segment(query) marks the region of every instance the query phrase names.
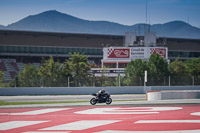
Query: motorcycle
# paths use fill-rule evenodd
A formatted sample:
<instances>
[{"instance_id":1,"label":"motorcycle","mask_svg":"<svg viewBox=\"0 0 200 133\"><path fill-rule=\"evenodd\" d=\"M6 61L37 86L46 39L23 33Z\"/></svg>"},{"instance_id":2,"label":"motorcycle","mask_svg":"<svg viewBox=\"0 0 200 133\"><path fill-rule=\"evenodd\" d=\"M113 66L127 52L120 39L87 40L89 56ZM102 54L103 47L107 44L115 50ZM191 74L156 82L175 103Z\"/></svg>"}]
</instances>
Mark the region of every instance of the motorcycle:
<instances>
[{"instance_id":1,"label":"motorcycle","mask_svg":"<svg viewBox=\"0 0 200 133\"><path fill-rule=\"evenodd\" d=\"M94 97L90 100L90 102L93 106L94 105L97 103L106 103L108 105L112 103L112 99L110 98L110 94L108 93L102 94L104 95L99 96L95 93L90 94L93 96L96 96Z\"/></svg>"}]
</instances>

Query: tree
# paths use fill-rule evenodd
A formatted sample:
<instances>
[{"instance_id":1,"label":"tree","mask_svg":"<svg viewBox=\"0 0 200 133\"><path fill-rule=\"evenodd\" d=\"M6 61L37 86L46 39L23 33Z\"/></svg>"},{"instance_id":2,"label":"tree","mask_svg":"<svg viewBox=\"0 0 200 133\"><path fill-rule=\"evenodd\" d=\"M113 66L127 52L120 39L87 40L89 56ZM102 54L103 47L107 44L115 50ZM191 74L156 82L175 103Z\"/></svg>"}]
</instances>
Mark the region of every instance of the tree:
<instances>
[{"instance_id":1,"label":"tree","mask_svg":"<svg viewBox=\"0 0 200 133\"><path fill-rule=\"evenodd\" d=\"M168 63L167 60L164 59L164 58L157 54L152 54L150 57L149 61L148 62L148 77L150 78L152 85L154 85L158 84L160 85L159 83L162 82L161 80L165 81L165 77L169 75L168 67Z\"/></svg>"},{"instance_id":2,"label":"tree","mask_svg":"<svg viewBox=\"0 0 200 133\"><path fill-rule=\"evenodd\" d=\"M3 78L4 72L2 71L0 71L0 87L4 87L5 83L4 85L4 76Z\"/></svg>"},{"instance_id":3,"label":"tree","mask_svg":"<svg viewBox=\"0 0 200 133\"><path fill-rule=\"evenodd\" d=\"M144 75L144 71L147 70L147 65L146 61L145 61L141 59L136 59L135 61L131 60L133 61L129 62L125 70L126 80L123 82L125 82L129 85L141 85Z\"/></svg>"},{"instance_id":4,"label":"tree","mask_svg":"<svg viewBox=\"0 0 200 133\"><path fill-rule=\"evenodd\" d=\"M176 60L170 63L169 66L169 71L171 76L185 76L189 74L189 70L185 63L181 61L180 62L177 58Z\"/></svg>"},{"instance_id":5,"label":"tree","mask_svg":"<svg viewBox=\"0 0 200 133\"><path fill-rule=\"evenodd\" d=\"M186 61L186 66L187 66L189 70L189 73L192 77L193 75L194 80L194 84L197 85L198 84L199 86L200 82L200 58L194 58Z\"/></svg>"},{"instance_id":6,"label":"tree","mask_svg":"<svg viewBox=\"0 0 200 133\"><path fill-rule=\"evenodd\" d=\"M88 58L82 54L76 53L73 54L70 54L71 57L64 63L67 64L68 64L70 71L72 75L72 76L74 79L75 86L87 85L84 83L88 82L88 78L90 67L89 68Z\"/></svg>"},{"instance_id":7,"label":"tree","mask_svg":"<svg viewBox=\"0 0 200 133\"><path fill-rule=\"evenodd\" d=\"M190 59L185 62L185 63L189 70L190 75L195 76L200 76L200 58L192 58L194 59Z\"/></svg>"},{"instance_id":8,"label":"tree","mask_svg":"<svg viewBox=\"0 0 200 133\"><path fill-rule=\"evenodd\" d=\"M176 60L170 63L169 66L170 77L171 81L171 85L186 85L191 84L192 79L192 78L187 76L189 76L189 71L188 66L184 63L186 62L179 61L177 58ZM190 78L191 80L189 80Z\"/></svg>"},{"instance_id":9,"label":"tree","mask_svg":"<svg viewBox=\"0 0 200 133\"><path fill-rule=\"evenodd\" d=\"M169 73L168 68L168 64L167 60L164 59L164 58L157 54L152 54L150 57L149 61L148 62L149 75L150 77L159 78L159 77L168 76Z\"/></svg>"},{"instance_id":10,"label":"tree","mask_svg":"<svg viewBox=\"0 0 200 133\"><path fill-rule=\"evenodd\" d=\"M43 62L40 67L39 70L39 74L41 78L43 86L51 87L56 86L60 86L59 81L61 81L62 77L61 75L62 75L63 70L59 62L57 62L59 61L55 62L52 56L49 56L51 57L47 60L43 60ZM67 83L67 80L66 81Z\"/></svg>"},{"instance_id":11,"label":"tree","mask_svg":"<svg viewBox=\"0 0 200 133\"><path fill-rule=\"evenodd\" d=\"M60 69L60 79L59 77L60 81L60 85L65 86L71 86L69 85L68 84L68 78L71 77L72 77L71 71L69 67L69 64L67 62L63 62L65 63L61 64Z\"/></svg>"},{"instance_id":12,"label":"tree","mask_svg":"<svg viewBox=\"0 0 200 133\"><path fill-rule=\"evenodd\" d=\"M19 73L15 80L17 79L17 85L21 87L36 87L40 86L40 79L38 73L38 68L31 64L25 64L24 67L25 68L21 71Z\"/></svg>"}]
</instances>

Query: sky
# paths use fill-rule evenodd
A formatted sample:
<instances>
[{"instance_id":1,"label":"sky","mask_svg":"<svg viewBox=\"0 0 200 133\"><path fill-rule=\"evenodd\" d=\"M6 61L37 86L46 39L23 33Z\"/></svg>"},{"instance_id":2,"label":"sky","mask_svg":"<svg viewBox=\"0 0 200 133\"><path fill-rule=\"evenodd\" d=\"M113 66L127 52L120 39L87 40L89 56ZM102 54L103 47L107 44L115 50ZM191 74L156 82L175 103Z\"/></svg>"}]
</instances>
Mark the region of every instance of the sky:
<instances>
[{"instance_id":1,"label":"sky","mask_svg":"<svg viewBox=\"0 0 200 133\"><path fill-rule=\"evenodd\" d=\"M30 15L34 15L49 10L56 10L60 12L68 14L82 19L91 20L103 20L107 21L114 22L125 25L133 25L139 23L158 24L162 24L170 21L179 20L184 21L192 25L200 28L200 0L0 0L0 25L6 26L10 24L18 21ZM147 1L147 6L145 5ZM147 15L145 14L147 10Z\"/></svg>"}]
</instances>

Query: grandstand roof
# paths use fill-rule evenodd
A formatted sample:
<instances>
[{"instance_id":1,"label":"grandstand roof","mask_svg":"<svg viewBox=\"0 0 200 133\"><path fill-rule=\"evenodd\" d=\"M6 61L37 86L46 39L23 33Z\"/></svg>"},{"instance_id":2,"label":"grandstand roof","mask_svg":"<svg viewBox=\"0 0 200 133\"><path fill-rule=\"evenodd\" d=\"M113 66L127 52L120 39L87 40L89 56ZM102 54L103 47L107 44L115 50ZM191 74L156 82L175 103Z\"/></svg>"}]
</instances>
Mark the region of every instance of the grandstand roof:
<instances>
[{"instance_id":1,"label":"grandstand roof","mask_svg":"<svg viewBox=\"0 0 200 133\"><path fill-rule=\"evenodd\" d=\"M24 31L4 30L0 30L0 45L7 45L17 46L15 45L22 46L42 46L46 47L50 46L57 47L72 47L93 48L101 48L109 46L122 46L124 41L124 36L114 35L108 35L88 34L64 33L48 32L42 32ZM172 38L164 38L161 37L157 38L158 45L163 45L166 40L166 42L164 46L167 47L169 51L188 51L199 52L200 50L200 39L192 39Z\"/></svg>"},{"instance_id":2,"label":"grandstand roof","mask_svg":"<svg viewBox=\"0 0 200 133\"><path fill-rule=\"evenodd\" d=\"M101 48L106 46L111 45L119 46L123 44L123 36L111 35L106 35L88 34L84 34L66 33L38 32L28 31L24 31L4 30L0 30L0 45L18 45L37 46L44 46L73 47L86 47Z\"/></svg>"}]
</instances>

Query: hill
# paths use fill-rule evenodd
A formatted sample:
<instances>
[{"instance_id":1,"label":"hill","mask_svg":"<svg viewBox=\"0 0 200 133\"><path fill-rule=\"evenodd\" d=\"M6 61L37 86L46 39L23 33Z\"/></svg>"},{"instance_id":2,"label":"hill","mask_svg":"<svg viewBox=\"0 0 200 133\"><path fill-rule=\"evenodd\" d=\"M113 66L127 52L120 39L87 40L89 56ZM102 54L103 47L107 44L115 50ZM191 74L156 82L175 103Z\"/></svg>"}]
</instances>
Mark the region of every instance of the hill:
<instances>
[{"instance_id":1,"label":"hill","mask_svg":"<svg viewBox=\"0 0 200 133\"><path fill-rule=\"evenodd\" d=\"M0 26L0 29L16 30L37 31L61 32L72 33L81 33L102 34L123 35L127 32L130 31L135 32L138 34L143 35L144 33L144 25L146 24L138 24L130 26L120 24L112 22L106 21L94 21L84 20L67 14L61 13L55 10L51 10L49 11L43 12L39 14L29 16L17 22L11 24L7 26ZM171 21L173 22L169 22L162 24L146 25L145 28L150 27L150 30L156 32L158 36L163 37L163 36L167 37L182 38L189 38L200 39L200 29L191 25L188 24L182 21ZM140 33L139 31L140 28Z\"/></svg>"},{"instance_id":2,"label":"hill","mask_svg":"<svg viewBox=\"0 0 200 133\"><path fill-rule=\"evenodd\" d=\"M0 25L0 29L5 29L6 27L2 25Z\"/></svg>"}]
</instances>

